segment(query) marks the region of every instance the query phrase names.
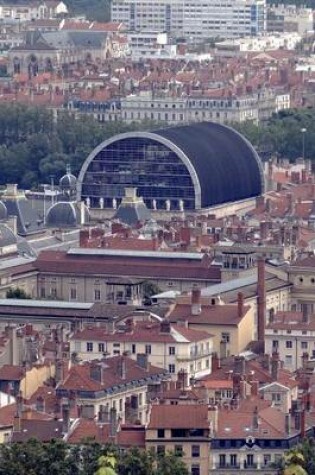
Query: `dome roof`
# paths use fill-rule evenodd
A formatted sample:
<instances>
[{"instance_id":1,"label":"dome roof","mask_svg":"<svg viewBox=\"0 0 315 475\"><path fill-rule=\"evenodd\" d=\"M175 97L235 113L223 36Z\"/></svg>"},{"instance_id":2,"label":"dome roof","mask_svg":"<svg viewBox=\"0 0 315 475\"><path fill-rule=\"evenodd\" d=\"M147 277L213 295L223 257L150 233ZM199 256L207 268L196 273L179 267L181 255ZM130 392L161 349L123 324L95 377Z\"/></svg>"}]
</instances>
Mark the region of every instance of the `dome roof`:
<instances>
[{"instance_id":1,"label":"dome roof","mask_svg":"<svg viewBox=\"0 0 315 475\"><path fill-rule=\"evenodd\" d=\"M46 217L46 227L62 228L67 229L76 227L81 221L81 211L79 207L76 203L64 201L60 201L51 206L48 210ZM83 222L88 221L89 215L87 207L84 205L83 213L84 211Z\"/></svg>"},{"instance_id":2,"label":"dome roof","mask_svg":"<svg viewBox=\"0 0 315 475\"><path fill-rule=\"evenodd\" d=\"M62 190L72 190L76 189L76 186L77 180L75 176L69 172L67 172L64 176L63 175L59 181L59 185Z\"/></svg>"},{"instance_id":3,"label":"dome roof","mask_svg":"<svg viewBox=\"0 0 315 475\"><path fill-rule=\"evenodd\" d=\"M0 248L17 244L17 238L14 234L12 230L6 225L0 223Z\"/></svg>"},{"instance_id":4,"label":"dome roof","mask_svg":"<svg viewBox=\"0 0 315 475\"><path fill-rule=\"evenodd\" d=\"M136 187L148 208L172 210L206 209L213 206L248 199L263 194L265 187L263 169L261 161L256 151L246 138L230 127L212 122L203 122L189 125L167 128L150 132L129 132L117 135L106 140L93 150L82 166L77 185L77 201L90 199L92 208L97 206L101 195L106 207L111 207L112 200L123 196L123 189L130 186ZM124 177L121 176L122 171L113 169L113 161L123 163ZM126 149L133 152L126 154ZM115 187L108 184L115 183Z\"/></svg>"},{"instance_id":5,"label":"dome roof","mask_svg":"<svg viewBox=\"0 0 315 475\"><path fill-rule=\"evenodd\" d=\"M1 200L0 203L0 220L5 220L7 217L7 209L5 205Z\"/></svg>"}]
</instances>

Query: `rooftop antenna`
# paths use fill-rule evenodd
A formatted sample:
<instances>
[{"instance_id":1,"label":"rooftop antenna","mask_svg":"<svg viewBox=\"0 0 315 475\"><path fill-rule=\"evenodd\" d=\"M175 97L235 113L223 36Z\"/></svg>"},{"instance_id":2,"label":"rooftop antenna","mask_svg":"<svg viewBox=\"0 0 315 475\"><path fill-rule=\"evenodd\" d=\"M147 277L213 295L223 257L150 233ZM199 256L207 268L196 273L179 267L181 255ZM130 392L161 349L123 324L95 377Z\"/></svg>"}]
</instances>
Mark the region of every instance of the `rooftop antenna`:
<instances>
[{"instance_id":1,"label":"rooftop antenna","mask_svg":"<svg viewBox=\"0 0 315 475\"><path fill-rule=\"evenodd\" d=\"M66 174L69 175L71 174L71 166L69 162L66 166Z\"/></svg>"}]
</instances>

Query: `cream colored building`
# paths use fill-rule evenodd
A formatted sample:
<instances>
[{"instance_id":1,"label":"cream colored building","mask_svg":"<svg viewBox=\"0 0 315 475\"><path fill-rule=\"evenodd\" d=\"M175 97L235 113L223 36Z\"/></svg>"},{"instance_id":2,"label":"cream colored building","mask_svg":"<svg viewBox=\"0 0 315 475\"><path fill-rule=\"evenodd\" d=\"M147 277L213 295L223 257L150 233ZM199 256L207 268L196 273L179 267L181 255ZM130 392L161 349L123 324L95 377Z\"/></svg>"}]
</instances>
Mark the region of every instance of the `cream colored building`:
<instances>
[{"instance_id":1,"label":"cream colored building","mask_svg":"<svg viewBox=\"0 0 315 475\"><path fill-rule=\"evenodd\" d=\"M209 473L210 443L210 422L208 418L208 406L204 404L181 404L177 405L163 404L153 404L149 416L149 420L146 431L146 450L154 449L156 453L161 454L171 451L182 457L192 475L201 475Z\"/></svg>"},{"instance_id":2,"label":"cream colored building","mask_svg":"<svg viewBox=\"0 0 315 475\"><path fill-rule=\"evenodd\" d=\"M211 355L213 351L213 337L206 331L194 330L184 325L172 325L167 321L158 322L152 321L139 321L135 323L130 318L125 320L125 327L120 326L113 333L109 333L98 327L89 327L75 333L70 340L70 354L74 354L80 359L86 361L103 358L105 354L108 357L126 354L136 360L141 355L146 355L152 365L163 368L176 378L178 371L184 371L188 379L201 377L211 373Z\"/></svg>"},{"instance_id":3,"label":"cream colored building","mask_svg":"<svg viewBox=\"0 0 315 475\"><path fill-rule=\"evenodd\" d=\"M104 412L108 414L112 408L122 423L139 421L144 425L147 421L147 415L150 385L169 378L167 371L148 364L144 358L136 362L125 356L121 357L115 357L100 361L73 365L64 381L57 386L56 392L58 397L75 397L76 403L79 407L81 417L92 419L100 413Z\"/></svg>"}]
</instances>

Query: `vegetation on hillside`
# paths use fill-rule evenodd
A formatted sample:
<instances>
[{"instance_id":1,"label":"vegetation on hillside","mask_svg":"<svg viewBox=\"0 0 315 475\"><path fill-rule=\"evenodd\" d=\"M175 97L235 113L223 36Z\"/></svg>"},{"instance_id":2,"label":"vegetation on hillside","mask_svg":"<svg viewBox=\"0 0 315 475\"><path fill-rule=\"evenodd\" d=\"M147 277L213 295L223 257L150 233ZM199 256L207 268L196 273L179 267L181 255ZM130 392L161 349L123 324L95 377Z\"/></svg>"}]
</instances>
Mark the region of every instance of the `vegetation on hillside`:
<instances>
[{"instance_id":1,"label":"vegetation on hillside","mask_svg":"<svg viewBox=\"0 0 315 475\"><path fill-rule=\"evenodd\" d=\"M0 475L96 475L188 475L188 470L182 459L172 453L161 456L157 456L154 452L141 450L136 448L121 452L114 446L103 446L93 441L78 445L70 445L60 440L55 440L44 444L33 438L24 443L0 444Z\"/></svg>"}]
</instances>

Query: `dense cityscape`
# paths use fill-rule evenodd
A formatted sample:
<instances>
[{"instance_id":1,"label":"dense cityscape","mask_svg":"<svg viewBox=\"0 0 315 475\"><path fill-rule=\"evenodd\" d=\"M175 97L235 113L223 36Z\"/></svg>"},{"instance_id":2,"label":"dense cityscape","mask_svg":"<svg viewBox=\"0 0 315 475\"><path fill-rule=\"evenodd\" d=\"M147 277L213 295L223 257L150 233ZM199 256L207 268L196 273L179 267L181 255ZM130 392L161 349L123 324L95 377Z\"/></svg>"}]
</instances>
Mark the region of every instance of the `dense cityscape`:
<instances>
[{"instance_id":1,"label":"dense cityscape","mask_svg":"<svg viewBox=\"0 0 315 475\"><path fill-rule=\"evenodd\" d=\"M314 4L297 2L272 4L262 0L89 0L1 0L0 5L0 475L292 475L315 475L315 103Z\"/></svg>"}]
</instances>

